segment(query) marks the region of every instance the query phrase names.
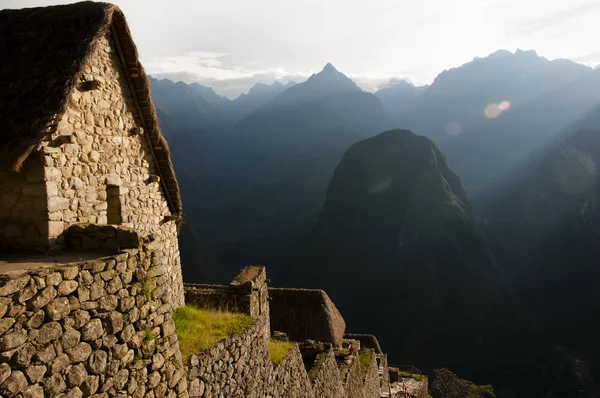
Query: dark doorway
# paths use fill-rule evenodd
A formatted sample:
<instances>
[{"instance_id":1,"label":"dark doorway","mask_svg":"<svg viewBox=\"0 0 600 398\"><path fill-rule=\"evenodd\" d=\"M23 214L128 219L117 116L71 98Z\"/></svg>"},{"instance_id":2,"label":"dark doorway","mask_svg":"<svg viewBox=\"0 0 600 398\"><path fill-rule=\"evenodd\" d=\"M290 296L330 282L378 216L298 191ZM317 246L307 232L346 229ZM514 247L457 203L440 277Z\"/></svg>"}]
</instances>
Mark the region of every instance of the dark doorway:
<instances>
[{"instance_id":1,"label":"dark doorway","mask_svg":"<svg viewBox=\"0 0 600 398\"><path fill-rule=\"evenodd\" d=\"M107 220L108 224L113 225L118 225L122 224L122 215L121 208L120 191L119 186L113 185L107 185L106 189L107 195Z\"/></svg>"}]
</instances>

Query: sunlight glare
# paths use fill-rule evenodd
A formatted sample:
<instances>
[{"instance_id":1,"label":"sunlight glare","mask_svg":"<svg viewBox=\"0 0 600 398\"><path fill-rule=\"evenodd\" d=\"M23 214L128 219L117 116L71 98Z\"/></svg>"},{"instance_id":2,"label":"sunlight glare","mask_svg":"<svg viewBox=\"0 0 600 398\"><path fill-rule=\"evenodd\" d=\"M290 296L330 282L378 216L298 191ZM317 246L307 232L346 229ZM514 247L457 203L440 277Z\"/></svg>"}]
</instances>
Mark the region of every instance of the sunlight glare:
<instances>
[{"instance_id":1,"label":"sunlight glare","mask_svg":"<svg viewBox=\"0 0 600 398\"><path fill-rule=\"evenodd\" d=\"M446 125L445 129L448 135L455 136L456 136L460 134L462 130L462 126L458 123L454 121L451 122L450 122Z\"/></svg>"}]
</instances>

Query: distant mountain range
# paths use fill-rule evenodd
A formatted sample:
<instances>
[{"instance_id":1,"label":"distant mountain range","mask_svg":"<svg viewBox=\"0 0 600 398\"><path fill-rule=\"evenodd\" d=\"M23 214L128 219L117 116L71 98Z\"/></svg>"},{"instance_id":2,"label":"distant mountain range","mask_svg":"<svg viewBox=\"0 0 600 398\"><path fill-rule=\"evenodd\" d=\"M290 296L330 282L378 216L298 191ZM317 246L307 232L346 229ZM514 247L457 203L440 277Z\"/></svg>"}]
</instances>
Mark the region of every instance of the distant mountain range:
<instances>
[{"instance_id":1,"label":"distant mountain range","mask_svg":"<svg viewBox=\"0 0 600 398\"><path fill-rule=\"evenodd\" d=\"M230 258L219 260L236 269L241 261L278 262L283 249L314 222L325 195L327 183L344 150L357 141L393 127L405 127L431 138L447 156L449 164L461 177L479 216L502 181L508 181L512 170L529 158L532 152L557 135L567 124L593 107L600 84L599 72L567 60L549 61L531 52L499 52L441 73L430 86L416 87L403 81L372 94L364 92L350 79L330 64L301 84L258 84L245 95L231 101L202 86L152 80L153 94L167 135L174 153L181 155L174 162L182 183L183 201L201 206L186 206L187 217L199 234L213 241L208 246ZM508 101L511 105L494 118L485 118L486 105Z\"/></svg>"},{"instance_id":2,"label":"distant mountain range","mask_svg":"<svg viewBox=\"0 0 600 398\"><path fill-rule=\"evenodd\" d=\"M356 329L368 323L392 350L389 358L430 366L449 366L476 381L505 383L505 389L529 397L566 396L575 391L596 391L600 376L600 345L596 343L600 297L597 293L600 232L600 197L598 171L600 164L600 72L567 60L550 61L531 51L500 51L441 73L430 86L418 87L402 81L373 94L365 92L331 64L301 84L257 84L246 94L232 101L201 85L152 80L153 95L161 125L170 145L182 193L186 222L180 236L183 269L186 281L221 282L229 281L241 266L264 263L278 284L315 286L315 279L328 290Z\"/></svg>"}]
</instances>

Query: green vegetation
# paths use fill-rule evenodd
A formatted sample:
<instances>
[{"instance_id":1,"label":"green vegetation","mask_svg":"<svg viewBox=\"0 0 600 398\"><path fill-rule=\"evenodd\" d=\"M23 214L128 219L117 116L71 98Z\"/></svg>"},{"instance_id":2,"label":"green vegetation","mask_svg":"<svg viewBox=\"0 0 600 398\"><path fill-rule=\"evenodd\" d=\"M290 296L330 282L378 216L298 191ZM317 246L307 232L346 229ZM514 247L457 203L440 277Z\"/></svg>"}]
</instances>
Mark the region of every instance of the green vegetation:
<instances>
[{"instance_id":1,"label":"green vegetation","mask_svg":"<svg viewBox=\"0 0 600 398\"><path fill-rule=\"evenodd\" d=\"M223 338L235 335L240 335L250 327L254 323L254 319L247 315L243 314L201 309L187 305L177 308L173 313L179 345L184 358L192 354L196 354L210 347Z\"/></svg>"},{"instance_id":2,"label":"green vegetation","mask_svg":"<svg viewBox=\"0 0 600 398\"><path fill-rule=\"evenodd\" d=\"M427 376L421 375L423 374L414 373L399 371L398 374L400 378L411 378L417 381L422 381L427 379Z\"/></svg>"},{"instance_id":3,"label":"green vegetation","mask_svg":"<svg viewBox=\"0 0 600 398\"><path fill-rule=\"evenodd\" d=\"M150 284L151 279L149 276L145 275L142 281L142 289L141 291L143 295L147 300L151 300L151 292L152 292Z\"/></svg>"},{"instance_id":4,"label":"green vegetation","mask_svg":"<svg viewBox=\"0 0 600 398\"><path fill-rule=\"evenodd\" d=\"M362 367L366 367L370 365L372 360L373 353L371 349L360 350L358 357L359 355L359 362L361 366Z\"/></svg>"},{"instance_id":5,"label":"green vegetation","mask_svg":"<svg viewBox=\"0 0 600 398\"><path fill-rule=\"evenodd\" d=\"M283 342L270 340L267 343L270 357L271 361L275 365L279 364L287 355L292 348L292 344L287 342Z\"/></svg>"},{"instance_id":6,"label":"green vegetation","mask_svg":"<svg viewBox=\"0 0 600 398\"><path fill-rule=\"evenodd\" d=\"M496 395L491 385L479 385L471 384L469 390L467 398L495 398Z\"/></svg>"},{"instance_id":7,"label":"green vegetation","mask_svg":"<svg viewBox=\"0 0 600 398\"><path fill-rule=\"evenodd\" d=\"M154 332L153 332L151 328L146 328L144 332L145 332L145 339L148 340L152 340L156 339L156 336Z\"/></svg>"}]
</instances>

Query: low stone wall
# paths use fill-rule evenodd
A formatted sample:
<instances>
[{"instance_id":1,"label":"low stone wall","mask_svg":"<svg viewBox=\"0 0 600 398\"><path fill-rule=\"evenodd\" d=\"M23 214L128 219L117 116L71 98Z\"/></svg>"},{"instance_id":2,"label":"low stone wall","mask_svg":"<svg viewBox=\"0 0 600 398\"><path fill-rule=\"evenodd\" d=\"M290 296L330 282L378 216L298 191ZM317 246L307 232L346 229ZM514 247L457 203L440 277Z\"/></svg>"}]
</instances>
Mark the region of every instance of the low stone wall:
<instances>
[{"instance_id":1,"label":"low stone wall","mask_svg":"<svg viewBox=\"0 0 600 398\"><path fill-rule=\"evenodd\" d=\"M390 394L390 388L389 369L388 364L387 355L382 353L383 354L376 354L376 358L378 358L380 385L381 392L382 394L386 393Z\"/></svg>"},{"instance_id":2,"label":"low stone wall","mask_svg":"<svg viewBox=\"0 0 600 398\"><path fill-rule=\"evenodd\" d=\"M197 397L264 397L267 383L272 372L272 366L269 356L265 338L263 332L265 319L259 319L241 336L234 336L222 340L197 356L193 355L185 361L188 367L189 394L190 398Z\"/></svg>"},{"instance_id":3,"label":"low stone wall","mask_svg":"<svg viewBox=\"0 0 600 398\"><path fill-rule=\"evenodd\" d=\"M310 372L309 376L312 382L315 396L321 398L339 398L352 397L344 389L335 357L332 349L318 355L316 359L316 363Z\"/></svg>"},{"instance_id":4,"label":"low stone wall","mask_svg":"<svg viewBox=\"0 0 600 398\"><path fill-rule=\"evenodd\" d=\"M363 387L363 392L362 397L367 398L380 398L381 394L381 389L379 371L379 367L377 361L377 357L374 351L370 363L367 367L362 366L362 372L364 376Z\"/></svg>"},{"instance_id":5,"label":"low stone wall","mask_svg":"<svg viewBox=\"0 0 600 398\"><path fill-rule=\"evenodd\" d=\"M371 357L371 365L362 369L356 351L349 356L347 352L340 357L348 357L350 372L343 371L343 364L339 366L331 343L308 341L299 346L295 343L285 358L277 366L273 366L267 348L269 321L269 301L266 297L266 281L264 267L250 267L243 270L230 285L186 285L186 304L205 308L212 308L245 313L255 317L255 323L241 335L223 339L210 348L186 359L189 390L189 397L303 397L358 398L379 396L380 383L375 353ZM323 291L293 289L269 289L268 294L282 292L280 297L292 293L295 301L307 295L320 303L332 306ZM308 374L304 364L311 360L312 369Z\"/></svg>"},{"instance_id":6,"label":"low stone wall","mask_svg":"<svg viewBox=\"0 0 600 398\"><path fill-rule=\"evenodd\" d=\"M92 261L49 268L30 270L10 277L3 274L0 281L0 395L6 397L38 397L49 396L80 397L84 396L107 397L173 397L186 395L187 382L173 322L169 277L165 266L152 266L152 253L143 250L131 249L124 253Z\"/></svg>"},{"instance_id":7,"label":"low stone wall","mask_svg":"<svg viewBox=\"0 0 600 398\"><path fill-rule=\"evenodd\" d=\"M296 344L294 344L292 349L284 359L277 365L274 368L273 376L269 383L272 387L272 397L293 397L320 398L313 390L312 386L305 369L302 356Z\"/></svg>"},{"instance_id":8,"label":"low stone wall","mask_svg":"<svg viewBox=\"0 0 600 398\"><path fill-rule=\"evenodd\" d=\"M76 224L71 226L64 231L62 235L57 238L57 243L63 243L68 247L81 250L100 249L118 250L135 248L139 247L140 239L136 232L128 228L109 225L87 224Z\"/></svg>"},{"instance_id":9,"label":"low stone wall","mask_svg":"<svg viewBox=\"0 0 600 398\"><path fill-rule=\"evenodd\" d=\"M353 355L354 359L349 368L344 371L345 375L342 380L343 386L349 397L362 397L363 391L364 379L362 370L357 355Z\"/></svg>"},{"instance_id":10,"label":"low stone wall","mask_svg":"<svg viewBox=\"0 0 600 398\"><path fill-rule=\"evenodd\" d=\"M236 312L246 314L256 318L260 317L265 319L265 330L263 331L266 338L270 336L269 298L266 280L266 273L264 267L245 267L230 285L199 284L184 284L185 303L191 305L201 308L207 308L231 312Z\"/></svg>"},{"instance_id":11,"label":"low stone wall","mask_svg":"<svg viewBox=\"0 0 600 398\"><path fill-rule=\"evenodd\" d=\"M268 293L270 298L271 330L286 332L292 341L302 341L308 339L331 343L337 346L341 345L345 329L345 321L324 290L307 289L270 288Z\"/></svg>"}]
</instances>

